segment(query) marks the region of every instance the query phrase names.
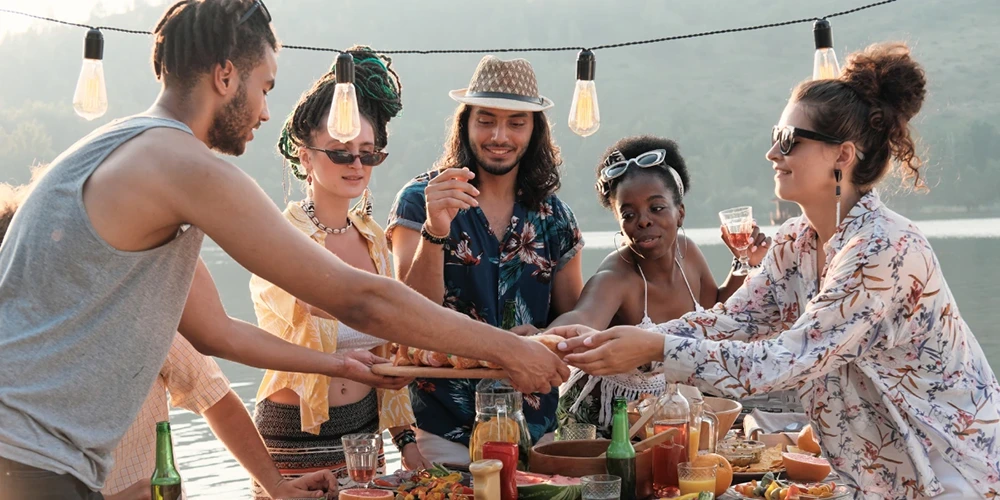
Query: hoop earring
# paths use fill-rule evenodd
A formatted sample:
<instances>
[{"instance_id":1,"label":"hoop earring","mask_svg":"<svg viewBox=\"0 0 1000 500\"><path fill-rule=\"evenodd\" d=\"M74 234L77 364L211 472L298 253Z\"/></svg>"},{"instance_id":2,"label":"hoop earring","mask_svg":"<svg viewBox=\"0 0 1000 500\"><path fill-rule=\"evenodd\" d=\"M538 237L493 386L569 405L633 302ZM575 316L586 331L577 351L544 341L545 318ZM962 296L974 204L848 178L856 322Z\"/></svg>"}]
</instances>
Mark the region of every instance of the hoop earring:
<instances>
[{"instance_id":1,"label":"hoop earring","mask_svg":"<svg viewBox=\"0 0 1000 500\"><path fill-rule=\"evenodd\" d=\"M621 231L619 231L613 234L613 242L617 253L620 258L625 262L629 264L633 264L633 262L629 261L621 252L622 245L618 244L617 237L620 233L623 237L624 236Z\"/></svg>"},{"instance_id":2,"label":"hoop earring","mask_svg":"<svg viewBox=\"0 0 1000 500\"><path fill-rule=\"evenodd\" d=\"M686 235L686 232L682 225L678 227L684 235L685 243L684 251L682 252L679 244L679 240L675 240L675 244L677 248L677 253L681 261L685 259L685 255L688 249L688 239Z\"/></svg>"}]
</instances>

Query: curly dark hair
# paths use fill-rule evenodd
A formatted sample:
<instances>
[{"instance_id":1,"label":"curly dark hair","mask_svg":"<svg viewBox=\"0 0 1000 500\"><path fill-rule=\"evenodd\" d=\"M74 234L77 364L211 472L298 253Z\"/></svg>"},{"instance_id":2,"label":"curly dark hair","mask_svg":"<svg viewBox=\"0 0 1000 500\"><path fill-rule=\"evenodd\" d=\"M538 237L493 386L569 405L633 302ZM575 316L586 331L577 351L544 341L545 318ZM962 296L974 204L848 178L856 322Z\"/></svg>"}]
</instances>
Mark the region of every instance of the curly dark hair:
<instances>
[{"instance_id":1,"label":"curly dark hair","mask_svg":"<svg viewBox=\"0 0 1000 500\"><path fill-rule=\"evenodd\" d=\"M895 160L901 170L903 181L912 180L914 189L926 189L919 170L923 163L916 152L915 142L911 135L909 122L920 110L926 94L926 80L923 68L911 58L909 46L901 42L874 44L850 55L839 78L804 82L793 91L793 100L802 103L816 131L845 140L854 141L857 147L865 156L854 169L851 182L864 191L870 189L890 171L890 160Z\"/></svg>"},{"instance_id":2,"label":"curly dark hair","mask_svg":"<svg viewBox=\"0 0 1000 500\"><path fill-rule=\"evenodd\" d=\"M533 118L533 130L529 144L520 162L517 175L517 185L520 203L529 209L535 210L541 206L545 199L559 190L560 184L559 168L562 163L560 149L552 138L550 125L543 112L532 112ZM477 175L479 168L469 143L468 124L473 106L461 103L456 110L443 153L434 166L439 170L466 167ZM478 186L478 177L471 180L472 184Z\"/></svg>"},{"instance_id":3,"label":"curly dark hair","mask_svg":"<svg viewBox=\"0 0 1000 500\"><path fill-rule=\"evenodd\" d=\"M254 4L254 0L181 0L170 6L154 28L155 41L152 56L152 66L157 79L178 84L185 87L192 85L199 75L208 72L217 64L224 65L227 60L232 62L243 78L258 64L264 53L265 46L277 51L278 42L270 23L260 11L262 6L240 25L239 20Z\"/></svg>"},{"instance_id":4,"label":"curly dark hair","mask_svg":"<svg viewBox=\"0 0 1000 500\"><path fill-rule=\"evenodd\" d=\"M391 67L391 59L365 46L355 46L347 50L355 59L355 85L360 113L372 124L375 134L375 148L380 151L386 147L388 138L387 123L402 110L401 96L402 86L396 73ZM335 67L314 83L312 87L303 94L283 125L277 145L278 152L292 164L293 174L302 181L307 175L299 169L299 149L310 144L312 134L321 127L325 127L336 83Z\"/></svg>"},{"instance_id":5,"label":"curly dark hair","mask_svg":"<svg viewBox=\"0 0 1000 500\"><path fill-rule=\"evenodd\" d=\"M638 168L631 166L620 176L610 180L606 183L602 192L601 172L604 168L609 157L615 152L620 152L625 159L632 159L643 153L659 149L665 150L664 162L675 170L681 179L683 192L687 193L690 188L690 181L687 167L676 142L672 140L651 135L640 135L622 138L606 150L602 155L596 169L597 181L595 186L600 204L606 208L611 209L611 201L615 196L616 190L622 181L633 176L646 174L660 177L665 185L672 191L675 204L679 206L682 202L682 196L673 176L667 169L662 167Z\"/></svg>"}]
</instances>

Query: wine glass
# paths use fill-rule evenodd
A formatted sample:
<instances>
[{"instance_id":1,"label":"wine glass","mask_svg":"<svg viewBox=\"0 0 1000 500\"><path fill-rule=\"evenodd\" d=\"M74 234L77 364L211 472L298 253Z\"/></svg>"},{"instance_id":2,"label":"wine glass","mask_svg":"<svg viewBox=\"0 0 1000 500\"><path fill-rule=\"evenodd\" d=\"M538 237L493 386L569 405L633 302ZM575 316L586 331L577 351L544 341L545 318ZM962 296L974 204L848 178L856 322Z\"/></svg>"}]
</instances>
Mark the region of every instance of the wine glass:
<instances>
[{"instance_id":1,"label":"wine glass","mask_svg":"<svg viewBox=\"0 0 1000 500\"><path fill-rule=\"evenodd\" d=\"M377 472L379 451L380 451L380 438L374 434L350 434L342 437L342 442L347 471L352 481L358 484L364 484L365 489L369 488Z\"/></svg>"},{"instance_id":2,"label":"wine glass","mask_svg":"<svg viewBox=\"0 0 1000 500\"><path fill-rule=\"evenodd\" d=\"M751 206L740 206L719 212L719 216L728 241L739 253L738 257L740 264L739 268L733 271L733 275L740 276L747 276L749 268L749 255L748 250L751 243L754 223Z\"/></svg>"}]
</instances>

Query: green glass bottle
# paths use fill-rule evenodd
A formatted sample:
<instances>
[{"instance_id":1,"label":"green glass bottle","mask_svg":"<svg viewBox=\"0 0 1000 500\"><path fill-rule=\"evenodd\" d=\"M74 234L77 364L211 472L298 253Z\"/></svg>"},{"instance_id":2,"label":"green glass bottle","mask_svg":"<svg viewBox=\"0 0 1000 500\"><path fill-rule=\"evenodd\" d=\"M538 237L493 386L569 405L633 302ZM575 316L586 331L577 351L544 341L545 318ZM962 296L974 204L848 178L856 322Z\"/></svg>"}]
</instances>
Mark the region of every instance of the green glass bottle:
<instances>
[{"instance_id":1,"label":"green glass bottle","mask_svg":"<svg viewBox=\"0 0 1000 500\"><path fill-rule=\"evenodd\" d=\"M613 404L612 439L606 454L606 463L607 473L621 478L621 500L636 500L636 454L629 438L629 424L627 412L627 400L623 398L615 398Z\"/></svg>"},{"instance_id":2,"label":"green glass bottle","mask_svg":"<svg viewBox=\"0 0 1000 500\"><path fill-rule=\"evenodd\" d=\"M181 500L182 482L174 463L170 425L168 421L156 423L156 464L151 479L151 494L152 500Z\"/></svg>"},{"instance_id":3,"label":"green glass bottle","mask_svg":"<svg viewBox=\"0 0 1000 500\"><path fill-rule=\"evenodd\" d=\"M517 323L517 309L515 300L506 300L503 308L501 322L501 329L510 330L519 325Z\"/></svg>"}]
</instances>

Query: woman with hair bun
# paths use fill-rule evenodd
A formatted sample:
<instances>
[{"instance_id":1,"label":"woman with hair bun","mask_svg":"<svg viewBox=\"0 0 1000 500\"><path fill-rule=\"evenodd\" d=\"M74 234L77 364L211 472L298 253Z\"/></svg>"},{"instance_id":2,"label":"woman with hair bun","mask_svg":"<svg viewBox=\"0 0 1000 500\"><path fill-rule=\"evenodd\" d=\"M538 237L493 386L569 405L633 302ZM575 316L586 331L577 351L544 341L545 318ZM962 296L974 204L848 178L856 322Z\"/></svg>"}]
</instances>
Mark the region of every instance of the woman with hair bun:
<instances>
[{"instance_id":1,"label":"woman with hair bun","mask_svg":"<svg viewBox=\"0 0 1000 500\"><path fill-rule=\"evenodd\" d=\"M361 133L353 140L343 143L329 136L326 124L337 78L333 70L324 75L304 94L284 123L278 142L278 152L290 163L293 176L304 182L307 193L305 200L291 202L283 213L291 224L352 266L391 278L390 255L382 228L373 220L369 183L373 170L387 158L387 123L401 111L401 86L388 58L362 46L348 50L355 60L355 84L361 117ZM324 468L343 478L347 477L340 437L354 433L379 434L388 428L407 468L430 466L419 452L410 426L414 421L408 390L378 390L357 382L314 374L267 371L258 390L254 420L274 461L283 474L291 478ZM288 341L328 353L362 349L387 357L387 342L377 336L379 332L359 332L255 275L249 285L260 327ZM252 490L256 498L267 497L255 483Z\"/></svg>"},{"instance_id":2,"label":"woman with hair bun","mask_svg":"<svg viewBox=\"0 0 1000 500\"><path fill-rule=\"evenodd\" d=\"M766 156L773 164L777 197L799 204L805 215L789 220L779 230L758 274L752 277L726 302L704 312L692 312L649 331L633 327L618 327L598 333L581 326L556 328L566 338L567 362L597 375L625 372L652 361L663 361L666 380L694 385L706 393L736 397L787 389L797 389L824 453L837 473L864 499L909 498L962 499L1000 496L1000 386L980 346L962 316L928 240L911 221L885 207L874 188L896 165L906 182L924 190L909 122L920 111L926 92L926 76L904 43L881 43L850 55L842 74L836 79L807 81L797 86L772 133L772 145Z\"/></svg>"}]
</instances>

